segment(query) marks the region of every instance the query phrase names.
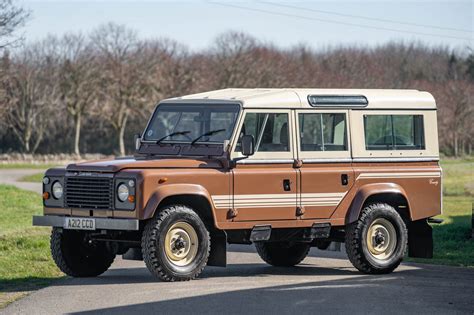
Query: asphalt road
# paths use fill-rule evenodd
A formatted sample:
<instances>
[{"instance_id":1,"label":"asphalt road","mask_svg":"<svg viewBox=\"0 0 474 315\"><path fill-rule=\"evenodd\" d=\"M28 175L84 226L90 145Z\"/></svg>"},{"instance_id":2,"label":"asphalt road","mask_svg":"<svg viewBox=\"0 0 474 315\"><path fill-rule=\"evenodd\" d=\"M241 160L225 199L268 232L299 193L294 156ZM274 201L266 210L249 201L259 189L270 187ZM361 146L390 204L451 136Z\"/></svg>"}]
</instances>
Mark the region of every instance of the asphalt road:
<instances>
[{"instance_id":1,"label":"asphalt road","mask_svg":"<svg viewBox=\"0 0 474 315\"><path fill-rule=\"evenodd\" d=\"M0 184L14 185L15 186L22 189L32 191L42 195L42 187L41 183L37 183L23 182L19 181L23 177L39 173L44 173L45 170L37 169L0 169Z\"/></svg>"},{"instance_id":2,"label":"asphalt road","mask_svg":"<svg viewBox=\"0 0 474 315\"><path fill-rule=\"evenodd\" d=\"M318 257L323 252L315 250L299 266L292 268L276 268L265 265L253 251L253 247L243 246L233 246L228 256L230 265L226 268L208 267L197 281L165 283L152 278L142 262L117 260L109 271L97 278L79 279L68 278L58 281L51 286L38 291L8 306L0 314L54 314L65 313L88 314L137 314L154 313L165 314L194 313L238 314L255 313L287 314L335 312L356 314L360 313L395 314L405 313L430 314L474 314L474 270L470 269L416 264L404 264L392 274L379 276L369 276L357 272L345 258L344 253L327 252L324 256L333 256L329 258Z\"/></svg>"},{"instance_id":3,"label":"asphalt road","mask_svg":"<svg viewBox=\"0 0 474 315\"><path fill-rule=\"evenodd\" d=\"M164 314L185 312L190 313L243 314L247 313L274 314L320 313L329 312L360 314L374 313L395 314L405 313L430 314L474 314L474 269L414 264L403 264L393 274L373 276L361 274L353 268L343 252L332 252L313 250L300 266L292 268L276 268L264 264L251 246L233 246L229 247L228 268L207 267L199 279L187 282L169 283L161 282L150 275L143 262L116 260L110 270L100 277L83 279L67 278L59 280L49 287L39 290L1 310L0 314L56 314L63 313L94 314L121 313L134 314L157 313ZM0 170L0 182L5 178Z\"/></svg>"}]
</instances>

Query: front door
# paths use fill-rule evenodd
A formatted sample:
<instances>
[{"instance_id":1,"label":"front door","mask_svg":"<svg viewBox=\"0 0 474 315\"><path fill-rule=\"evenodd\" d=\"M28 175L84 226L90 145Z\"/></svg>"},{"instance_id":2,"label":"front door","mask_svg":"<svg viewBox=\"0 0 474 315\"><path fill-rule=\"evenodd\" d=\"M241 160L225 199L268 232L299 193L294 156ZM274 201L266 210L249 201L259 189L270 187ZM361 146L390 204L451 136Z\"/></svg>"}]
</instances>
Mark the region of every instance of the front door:
<instances>
[{"instance_id":1,"label":"front door","mask_svg":"<svg viewBox=\"0 0 474 315\"><path fill-rule=\"evenodd\" d=\"M298 135L297 139L298 157L302 162L302 166L299 170L301 175L301 183L298 203L304 212L303 219L321 219L330 218L350 189L354 182L349 140L348 115L348 110L318 111L314 110L297 110L297 125Z\"/></svg>"},{"instance_id":2,"label":"front door","mask_svg":"<svg viewBox=\"0 0 474 315\"><path fill-rule=\"evenodd\" d=\"M246 111L240 131L240 135L252 135L255 140L255 155L239 161L233 171L233 207L237 214L234 221L266 221L295 219L297 203L297 171L293 168L294 154L292 131L293 119L289 110L255 110ZM240 157L240 145L237 141L233 155L236 159Z\"/></svg>"}]
</instances>

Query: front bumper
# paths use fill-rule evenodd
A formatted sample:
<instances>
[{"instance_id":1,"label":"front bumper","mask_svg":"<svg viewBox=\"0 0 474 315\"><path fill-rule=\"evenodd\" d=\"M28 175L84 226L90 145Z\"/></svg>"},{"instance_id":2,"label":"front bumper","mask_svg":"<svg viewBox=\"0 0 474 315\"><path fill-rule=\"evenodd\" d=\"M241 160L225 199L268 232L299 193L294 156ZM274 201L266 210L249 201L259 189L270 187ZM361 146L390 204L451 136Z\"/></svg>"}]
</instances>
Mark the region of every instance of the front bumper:
<instances>
[{"instance_id":1,"label":"front bumper","mask_svg":"<svg viewBox=\"0 0 474 315\"><path fill-rule=\"evenodd\" d=\"M118 219L100 218L96 218L90 217L95 220L95 230L120 230L135 231L139 230L139 220L133 219ZM45 226L60 227L64 227L66 216L61 216L48 215L46 216L33 216L33 226ZM81 218L80 216L76 218Z\"/></svg>"}]
</instances>

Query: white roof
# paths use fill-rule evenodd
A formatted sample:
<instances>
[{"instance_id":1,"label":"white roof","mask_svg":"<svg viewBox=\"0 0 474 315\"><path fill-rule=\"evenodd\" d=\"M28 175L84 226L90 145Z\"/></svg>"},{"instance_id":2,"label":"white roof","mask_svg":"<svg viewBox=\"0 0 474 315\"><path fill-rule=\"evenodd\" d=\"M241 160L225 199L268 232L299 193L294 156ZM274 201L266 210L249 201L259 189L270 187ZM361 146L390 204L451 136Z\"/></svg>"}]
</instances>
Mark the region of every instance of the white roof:
<instances>
[{"instance_id":1,"label":"white roof","mask_svg":"<svg viewBox=\"0 0 474 315\"><path fill-rule=\"evenodd\" d=\"M431 93L415 90L379 89L297 89L291 88L277 89L265 88L247 89L238 89L230 88L189 95L165 100L171 102L182 101L187 102L195 100L202 102L210 101L215 102L222 101L229 102L236 101L241 103L244 108L312 108L308 102L308 96L313 95L335 95L339 96L350 95L362 95L366 97L368 101L368 106L364 108L378 109L436 109L436 103Z\"/></svg>"}]
</instances>

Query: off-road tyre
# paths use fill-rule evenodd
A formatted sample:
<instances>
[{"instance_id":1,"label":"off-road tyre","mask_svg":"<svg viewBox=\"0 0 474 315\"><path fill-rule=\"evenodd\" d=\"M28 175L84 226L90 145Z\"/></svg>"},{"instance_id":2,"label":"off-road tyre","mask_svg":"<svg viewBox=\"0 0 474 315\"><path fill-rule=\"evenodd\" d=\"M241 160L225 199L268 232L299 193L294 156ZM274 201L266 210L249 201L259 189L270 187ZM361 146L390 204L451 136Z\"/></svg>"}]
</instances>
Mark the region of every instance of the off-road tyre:
<instances>
[{"instance_id":1,"label":"off-road tyre","mask_svg":"<svg viewBox=\"0 0 474 315\"><path fill-rule=\"evenodd\" d=\"M390 205L383 203L373 203L365 206L361 212L359 219L346 227L345 246L347 254L353 266L363 273L372 274L385 274L390 273L397 268L402 261L407 248L408 233L405 222L397 211ZM384 219L390 222L393 226L396 232L396 245L391 255L385 259L378 259L372 256L368 247L367 235L369 227L378 219Z\"/></svg>"},{"instance_id":2,"label":"off-road tyre","mask_svg":"<svg viewBox=\"0 0 474 315\"><path fill-rule=\"evenodd\" d=\"M200 274L206 265L210 254L210 246L211 242L209 233L199 215L189 207L182 205L172 205L159 210L151 220L145 226L141 242L143 258L146 265L150 272L155 276L164 281L170 282L177 281L186 281L194 279ZM196 256L187 266L177 266L171 262L166 253L164 244L166 235L171 227L175 224L181 222L185 222L193 227L197 235L198 243Z\"/></svg>"},{"instance_id":3,"label":"off-road tyre","mask_svg":"<svg viewBox=\"0 0 474 315\"><path fill-rule=\"evenodd\" d=\"M306 243L296 243L290 244L286 242L256 242L255 245L258 255L267 263L273 266L282 267L289 267L294 266L298 264L305 259L308 254L310 250L310 245Z\"/></svg>"},{"instance_id":4,"label":"off-road tyre","mask_svg":"<svg viewBox=\"0 0 474 315\"><path fill-rule=\"evenodd\" d=\"M74 277L96 277L108 270L115 258L115 254L109 251L104 242L88 242L86 238L86 232L69 230L64 230L54 227L52 231L50 242L51 253L54 261L58 268L67 275Z\"/></svg>"}]
</instances>

